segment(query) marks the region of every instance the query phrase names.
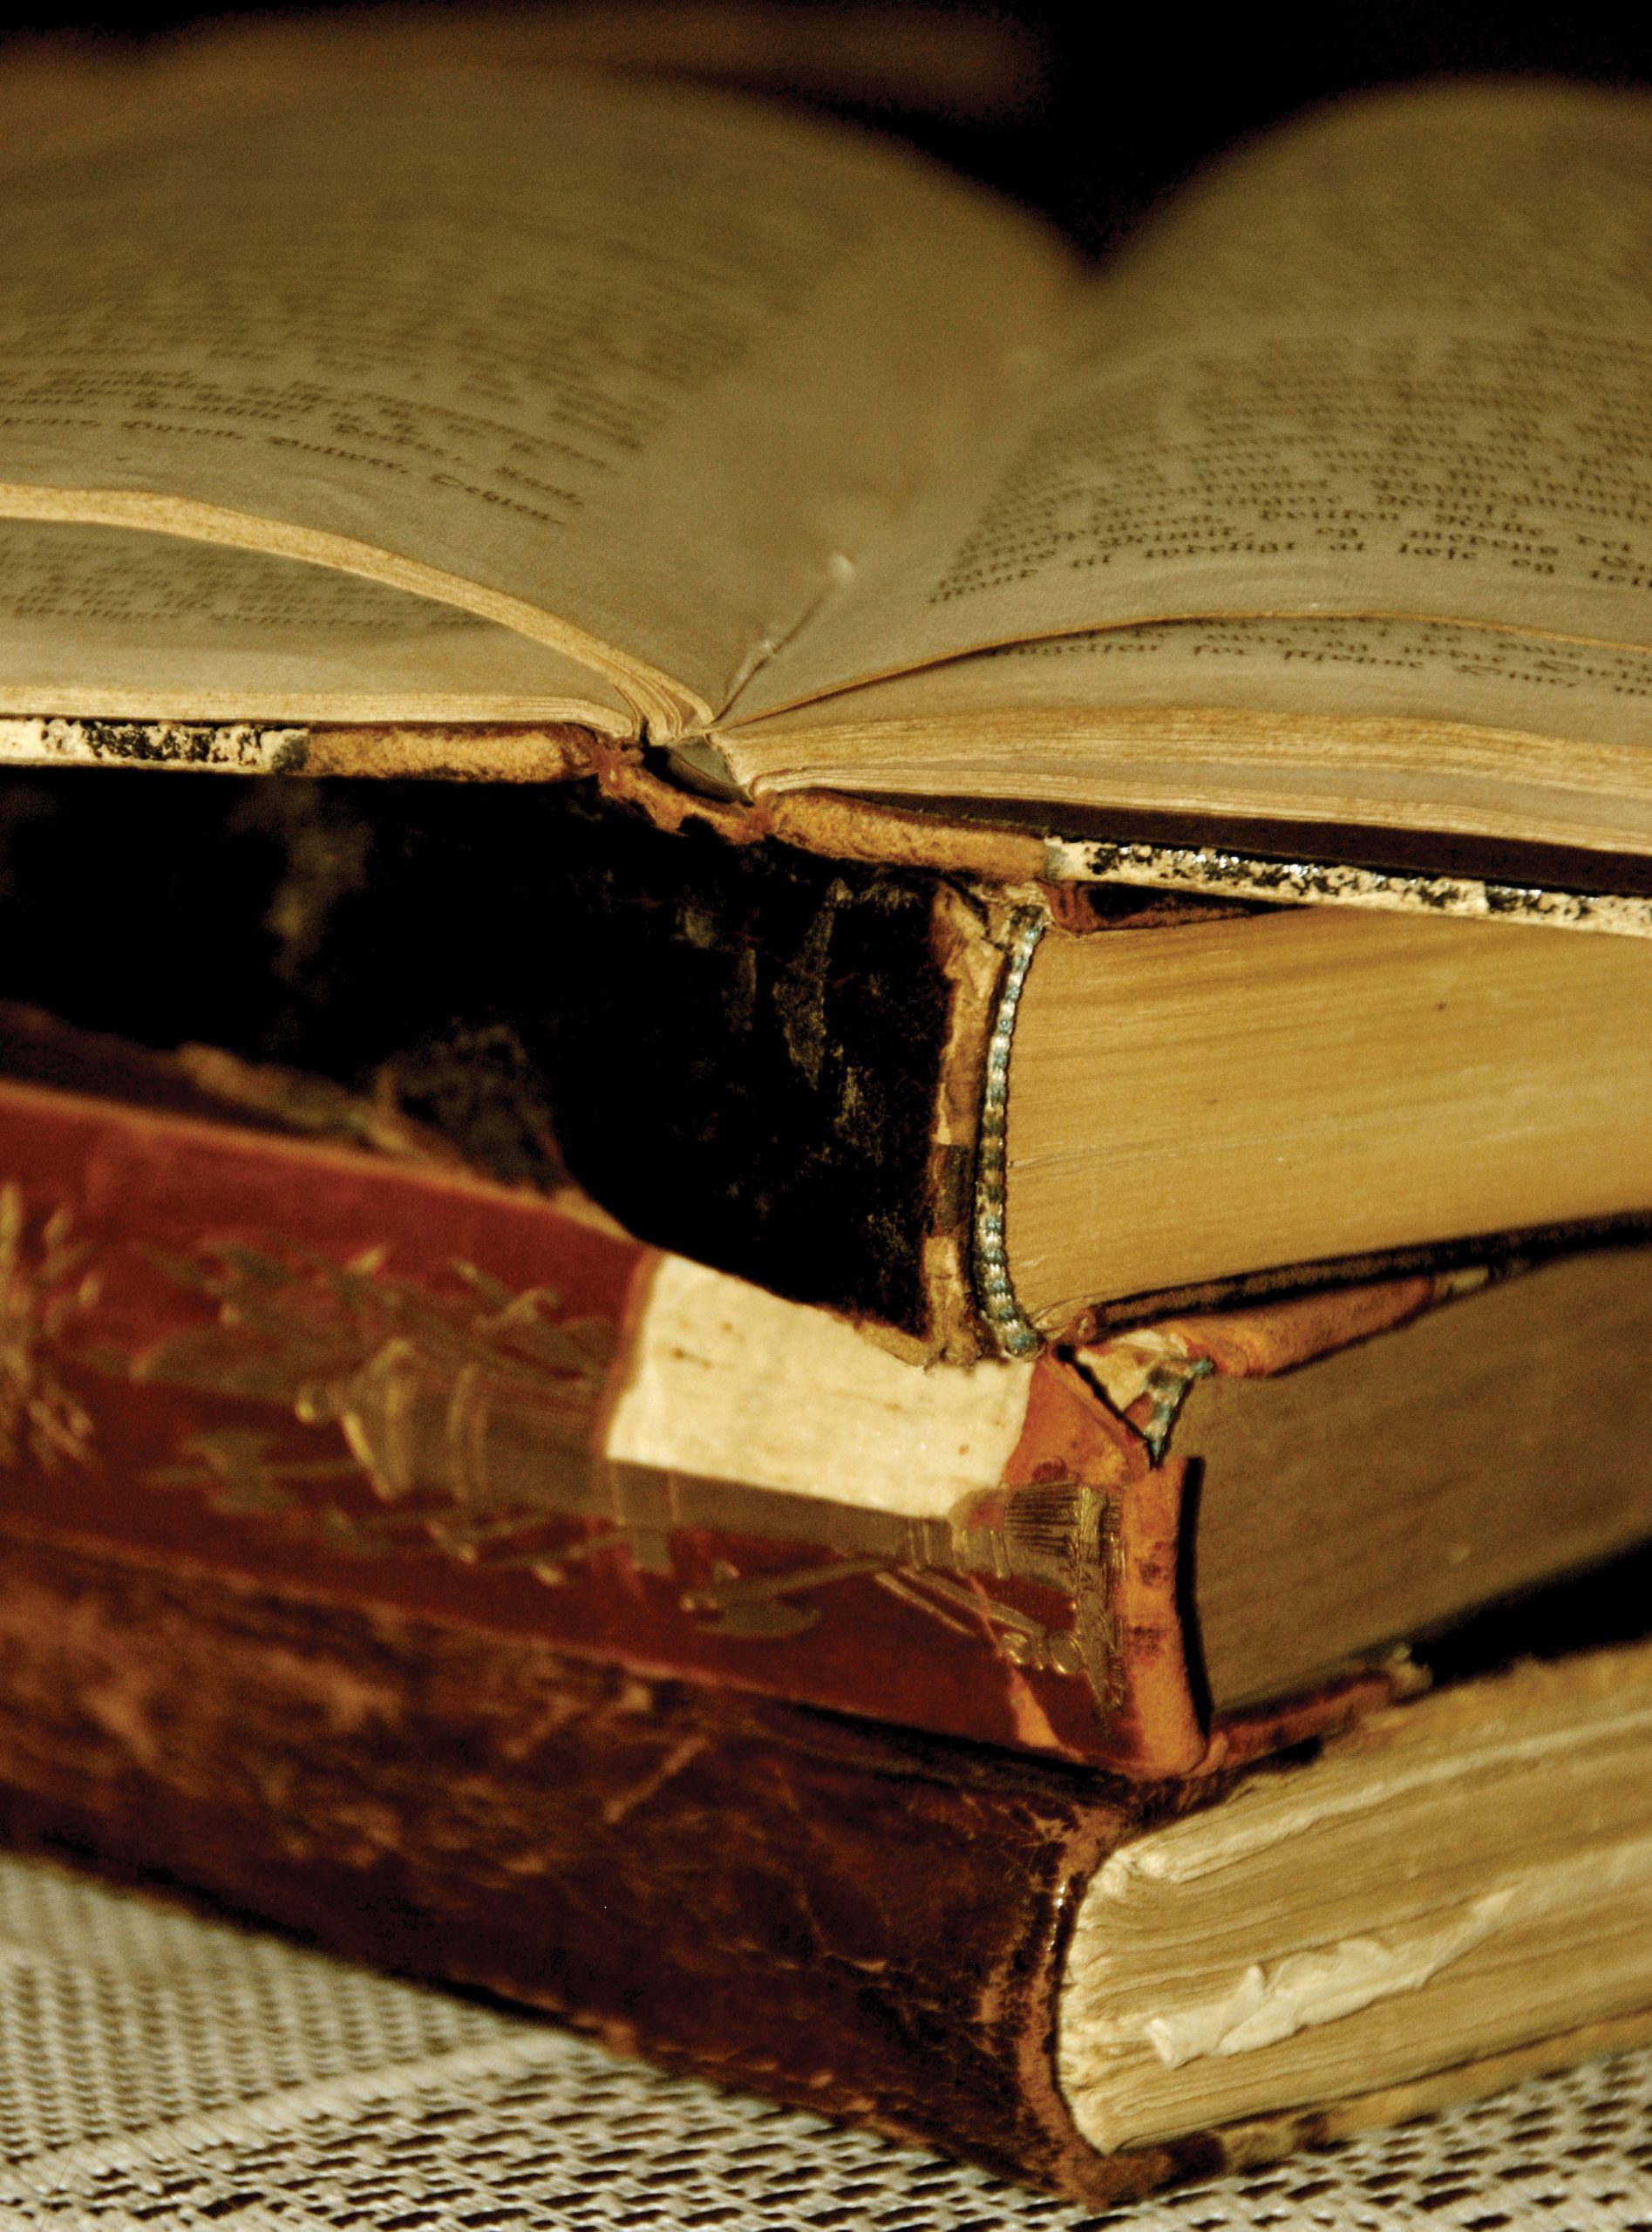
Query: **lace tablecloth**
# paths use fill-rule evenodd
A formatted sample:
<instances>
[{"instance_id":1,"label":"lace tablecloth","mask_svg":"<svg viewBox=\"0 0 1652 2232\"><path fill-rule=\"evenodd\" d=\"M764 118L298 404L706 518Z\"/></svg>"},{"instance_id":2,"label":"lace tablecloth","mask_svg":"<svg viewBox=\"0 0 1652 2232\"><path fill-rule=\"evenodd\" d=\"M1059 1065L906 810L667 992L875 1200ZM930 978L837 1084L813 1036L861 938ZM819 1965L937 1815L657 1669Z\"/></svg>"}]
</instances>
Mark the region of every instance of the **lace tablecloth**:
<instances>
[{"instance_id":1,"label":"lace tablecloth","mask_svg":"<svg viewBox=\"0 0 1652 2232\"><path fill-rule=\"evenodd\" d=\"M545 2023L385 1978L36 1862L0 1855L0 2222L130 2232L618 2232L619 2227L707 2228L707 2232L977 2232L1027 2226L1063 2232L1100 2221L1081 2208L1004 2186L981 2173L757 2101L619 2061ZM1325 2232L1652 2232L1652 2051L1595 2064L1441 2118L1139 2204L1105 2220L1114 2232L1235 2232L1280 2225Z\"/></svg>"}]
</instances>

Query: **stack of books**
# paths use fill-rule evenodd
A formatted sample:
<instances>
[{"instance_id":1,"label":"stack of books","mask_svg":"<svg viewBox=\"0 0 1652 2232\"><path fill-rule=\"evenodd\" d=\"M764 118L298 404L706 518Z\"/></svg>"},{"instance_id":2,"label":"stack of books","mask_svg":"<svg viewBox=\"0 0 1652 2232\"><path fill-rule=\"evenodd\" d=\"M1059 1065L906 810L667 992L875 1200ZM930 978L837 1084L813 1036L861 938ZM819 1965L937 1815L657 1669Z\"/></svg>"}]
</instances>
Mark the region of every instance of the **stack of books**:
<instances>
[{"instance_id":1,"label":"stack of books","mask_svg":"<svg viewBox=\"0 0 1652 2232\"><path fill-rule=\"evenodd\" d=\"M1652 664L1641 296L1623 242L1652 211L1652 108L1564 87L1423 92L1329 114L1243 155L1097 280L1026 220L889 148L756 105L648 82L486 77L187 100L109 126L96 165L17 158L1 289L0 795L0 1814L10 1831L160 1874L364 1956L549 2007L621 2046L932 2144L1098 2203L1447 2100L1652 2033Z\"/></svg>"}]
</instances>

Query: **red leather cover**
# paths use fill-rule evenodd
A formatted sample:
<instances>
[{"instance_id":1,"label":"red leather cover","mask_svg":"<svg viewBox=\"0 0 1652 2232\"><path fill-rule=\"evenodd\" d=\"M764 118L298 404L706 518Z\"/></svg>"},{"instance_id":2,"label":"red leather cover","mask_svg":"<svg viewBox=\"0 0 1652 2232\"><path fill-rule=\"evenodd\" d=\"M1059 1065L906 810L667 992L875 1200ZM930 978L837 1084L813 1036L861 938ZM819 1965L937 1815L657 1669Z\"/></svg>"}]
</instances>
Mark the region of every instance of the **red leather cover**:
<instances>
[{"instance_id":1,"label":"red leather cover","mask_svg":"<svg viewBox=\"0 0 1652 2232\"><path fill-rule=\"evenodd\" d=\"M1143 1436L1053 1356L1032 1371L1021 1435L998 1484L941 1519L922 1519L609 1458L603 1438L658 1257L583 1211L405 1159L372 1155L119 1102L0 1080L0 1518L66 1538L506 1636L531 1637L576 1654L1112 1767L1133 1775L1179 1774L1338 1723L1387 1691L1383 1677L1357 1677L1277 1718L1207 1728L1190 1680L1178 1597L1180 1467L1152 1464Z\"/></svg>"}]
</instances>

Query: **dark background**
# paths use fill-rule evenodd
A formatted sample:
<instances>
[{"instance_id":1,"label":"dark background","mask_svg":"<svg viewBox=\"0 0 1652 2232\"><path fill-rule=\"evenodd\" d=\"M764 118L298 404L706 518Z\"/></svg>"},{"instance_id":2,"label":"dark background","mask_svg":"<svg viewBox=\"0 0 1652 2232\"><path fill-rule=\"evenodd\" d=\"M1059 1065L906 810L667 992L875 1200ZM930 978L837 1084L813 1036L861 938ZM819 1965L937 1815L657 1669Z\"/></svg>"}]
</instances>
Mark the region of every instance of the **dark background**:
<instances>
[{"instance_id":1,"label":"dark background","mask_svg":"<svg viewBox=\"0 0 1652 2232\"><path fill-rule=\"evenodd\" d=\"M841 27L828 70L808 52L829 18L875 47L878 23L903 10L819 0L751 0L772 32L776 17L797 26L798 62L765 65L773 88L894 131L1048 212L1088 249L1098 250L1216 151L1307 105L1345 91L1438 74L1553 72L1618 85L1652 83L1652 10L1553 6L1537 10L1455 0L1386 0L1379 5L1322 5L1310 12L1255 8L1058 6L1035 0L990 5L943 0L923 10L938 64L971 46L987 68L996 50L1003 82L999 99L958 96L957 86L914 87L909 42L903 87L854 91L846 85ZM129 10L75 0L37 0L9 20L8 44L51 35L94 43L104 58L162 47L200 24L270 13L144 0ZM547 3L520 15L617 20L639 10ZM294 22L365 12L303 4L280 11ZM680 25L690 5L657 10ZM739 2L700 12L737 16ZM888 77L873 58L869 75ZM425 17L460 10L422 8Z\"/></svg>"}]
</instances>

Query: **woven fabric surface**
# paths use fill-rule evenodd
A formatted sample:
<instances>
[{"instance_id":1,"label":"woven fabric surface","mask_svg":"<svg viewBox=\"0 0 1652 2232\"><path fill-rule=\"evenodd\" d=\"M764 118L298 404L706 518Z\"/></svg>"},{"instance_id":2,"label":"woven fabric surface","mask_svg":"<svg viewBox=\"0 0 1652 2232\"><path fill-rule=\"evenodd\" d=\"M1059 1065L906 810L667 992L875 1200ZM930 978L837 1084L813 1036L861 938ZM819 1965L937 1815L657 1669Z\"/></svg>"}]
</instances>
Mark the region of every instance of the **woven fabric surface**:
<instances>
[{"instance_id":1,"label":"woven fabric surface","mask_svg":"<svg viewBox=\"0 0 1652 2232\"><path fill-rule=\"evenodd\" d=\"M37 1862L0 1855L0 2222L132 2232L619 2232L620 2227L716 2228L716 2231L979 2232L1025 2226L1064 2232L1100 2221L1081 2208L1006 2186L976 2171L740 2096L619 2061L549 2024L384 1977ZM1117 2232L1254 2232L1281 2225L1336 2232L1652 2232L1652 2052L1602 2061L1434 2120L1158 2198L1105 2219Z\"/></svg>"}]
</instances>

